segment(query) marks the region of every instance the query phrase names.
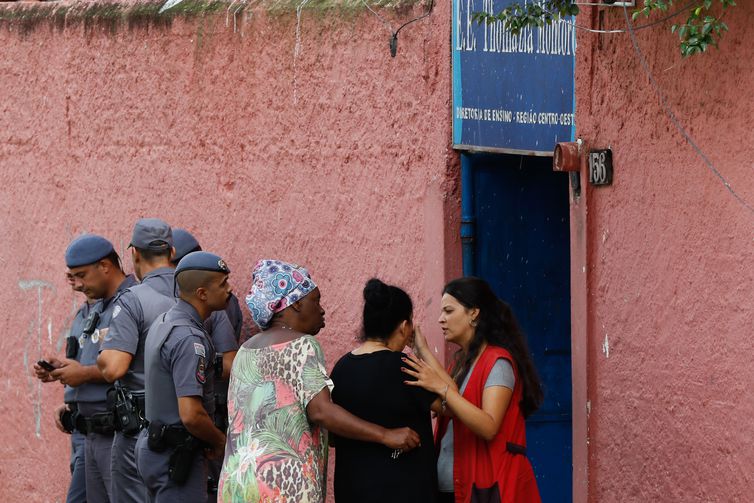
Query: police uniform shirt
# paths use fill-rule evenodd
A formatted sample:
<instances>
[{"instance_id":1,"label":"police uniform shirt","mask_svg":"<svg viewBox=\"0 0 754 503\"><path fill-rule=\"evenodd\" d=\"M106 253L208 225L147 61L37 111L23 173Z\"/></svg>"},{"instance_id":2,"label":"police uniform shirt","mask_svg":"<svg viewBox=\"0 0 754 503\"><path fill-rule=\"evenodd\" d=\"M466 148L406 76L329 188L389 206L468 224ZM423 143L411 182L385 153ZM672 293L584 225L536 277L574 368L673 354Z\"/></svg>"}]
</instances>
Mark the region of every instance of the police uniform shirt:
<instances>
[{"instance_id":1,"label":"police uniform shirt","mask_svg":"<svg viewBox=\"0 0 754 503\"><path fill-rule=\"evenodd\" d=\"M225 312L227 315L233 328L236 342L240 346L240 338L243 320L242 311L240 307L239 301L235 294L231 294L230 298L226 307Z\"/></svg>"},{"instance_id":2,"label":"police uniform shirt","mask_svg":"<svg viewBox=\"0 0 754 503\"><path fill-rule=\"evenodd\" d=\"M101 350L116 350L126 352L132 355L133 359L126 375L121 379L121 383L133 391L142 391L144 387L144 341L151 325L157 317L167 311L175 304L176 300L173 294L173 268L158 268L146 274L139 285L126 290L116 297L114 304L109 330L101 346Z\"/></svg>"},{"instance_id":3,"label":"police uniform shirt","mask_svg":"<svg viewBox=\"0 0 754 503\"><path fill-rule=\"evenodd\" d=\"M214 311L204 323L204 327L211 338L214 348L217 353L223 353L238 350L238 344L233 327L225 311Z\"/></svg>"},{"instance_id":4,"label":"police uniform shirt","mask_svg":"<svg viewBox=\"0 0 754 503\"><path fill-rule=\"evenodd\" d=\"M97 302L90 304L88 302L84 302L77 311L72 321L69 333L69 335L75 337L77 342L82 333L88 317L94 306ZM65 384L64 397L64 402L69 404L76 401L76 388L66 385ZM79 347L77 351L75 360L80 362L81 354L81 348Z\"/></svg>"},{"instance_id":5,"label":"police uniform shirt","mask_svg":"<svg viewBox=\"0 0 754 503\"><path fill-rule=\"evenodd\" d=\"M192 326L179 325L172 328L160 350L160 365L171 373L175 391L175 398L197 396L202 397L203 406L211 417L215 408L214 395L214 373L211 366L215 356L215 349L212 343L203 327L202 321L192 305L180 299L177 304L165 315L165 323L169 325L176 320L189 320L193 322ZM176 418L174 418L154 418L169 423ZM158 400L167 400L172 397L157 397Z\"/></svg>"},{"instance_id":6,"label":"police uniform shirt","mask_svg":"<svg viewBox=\"0 0 754 503\"><path fill-rule=\"evenodd\" d=\"M79 338L79 363L84 366L95 366L102 342L102 335L109 326L114 308L114 298L131 286L136 284L134 277L129 275L122 281L113 297L99 301L94 307L99 313L99 320L93 333L88 336L81 334ZM77 387L75 396L79 406L79 411L85 416L107 411L106 394L110 384L106 383L85 383Z\"/></svg>"}]
</instances>

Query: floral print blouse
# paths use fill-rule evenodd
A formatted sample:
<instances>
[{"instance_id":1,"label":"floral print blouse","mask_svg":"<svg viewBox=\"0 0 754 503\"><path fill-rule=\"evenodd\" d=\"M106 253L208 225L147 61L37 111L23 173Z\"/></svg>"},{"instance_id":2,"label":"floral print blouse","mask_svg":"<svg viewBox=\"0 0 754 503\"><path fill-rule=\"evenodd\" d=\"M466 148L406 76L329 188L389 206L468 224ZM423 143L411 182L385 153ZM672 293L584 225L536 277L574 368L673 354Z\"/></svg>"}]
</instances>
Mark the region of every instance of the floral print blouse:
<instances>
[{"instance_id":1,"label":"floral print blouse","mask_svg":"<svg viewBox=\"0 0 754 503\"><path fill-rule=\"evenodd\" d=\"M326 385L332 390L332 382L327 374L321 346L313 336L306 335L294 340L264 348L253 349L244 344L235 358L231 374L228 395L229 426L224 461L218 487L218 501L227 503L256 502L320 503L324 501L326 484L328 443L326 431L308 421L305 407Z\"/></svg>"}]
</instances>

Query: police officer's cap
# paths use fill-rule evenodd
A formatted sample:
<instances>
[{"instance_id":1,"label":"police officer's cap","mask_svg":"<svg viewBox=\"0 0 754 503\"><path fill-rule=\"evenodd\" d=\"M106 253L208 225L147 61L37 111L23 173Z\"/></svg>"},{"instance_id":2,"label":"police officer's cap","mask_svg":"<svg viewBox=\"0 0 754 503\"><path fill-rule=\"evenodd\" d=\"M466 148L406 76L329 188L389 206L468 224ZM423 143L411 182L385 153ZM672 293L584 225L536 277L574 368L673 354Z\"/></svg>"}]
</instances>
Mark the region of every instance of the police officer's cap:
<instances>
[{"instance_id":1,"label":"police officer's cap","mask_svg":"<svg viewBox=\"0 0 754 503\"><path fill-rule=\"evenodd\" d=\"M143 250L160 251L173 247L173 238L171 228L165 221L155 218L144 218L137 221L134 227L130 246Z\"/></svg>"},{"instance_id":2,"label":"police officer's cap","mask_svg":"<svg viewBox=\"0 0 754 503\"><path fill-rule=\"evenodd\" d=\"M197 251L188 254L180 260L175 271L176 278L182 272L190 270L196 270L218 272L229 274L230 270L222 258L212 253L201 251Z\"/></svg>"},{"instance_id":3,"label":"police officer's cap","mask_svg":"<svg viewBox=\"0 0 754 503\"><path fill-rule=\"evenodd\" d=\"M175 228L172 230L173 244L175 251L175 255L173 259L173 263L177 263L190 252L200 247L199 243L193 235L184 229L179 228Z\"/></svg>"},{"instance_id":4,"label":"police officer's cap","mask_svg":"<svg viewBox=\"0 0 754 503\"><path fill-rule=\"evenodd\" d=\"M71 242L66 250L65 255L66 264L68 268L74 268L95 263L113 253L114 249L110 241L100 236L92 234L85 234L76 238Z\"/></svg>"}]
</instances>

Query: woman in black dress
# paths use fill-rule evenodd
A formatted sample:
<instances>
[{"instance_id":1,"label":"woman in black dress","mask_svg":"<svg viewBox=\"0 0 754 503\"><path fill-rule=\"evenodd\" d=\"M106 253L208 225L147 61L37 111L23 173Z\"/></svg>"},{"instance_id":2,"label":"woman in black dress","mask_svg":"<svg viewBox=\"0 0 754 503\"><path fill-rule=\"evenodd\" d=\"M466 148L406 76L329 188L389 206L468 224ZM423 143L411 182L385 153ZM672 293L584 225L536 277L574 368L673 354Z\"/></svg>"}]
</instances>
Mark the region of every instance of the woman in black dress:
<instances>
[{"instance_id":1,"label":"woman in black dress","mask_svg":"<svg viewBox=\"0 0 754 503\"><path fill-rule=\"evenodd\" d=\"M334 490L336 503L398 503L435 502L437 487L430 409L436 396L420 388L404 385L406 377L401 370L404 347L411 342L414 331L412 320L413 307L410 297L400 288L388 285L377 279L370 279L364 289L363 327L360 346L340 359L330 375L334 383L332 400L356 416L385 427L409 427L419 434L422 444L410 452L389 449L382 445L342 438L330 439L336 451Z\"/></svg>"}]
</instances>

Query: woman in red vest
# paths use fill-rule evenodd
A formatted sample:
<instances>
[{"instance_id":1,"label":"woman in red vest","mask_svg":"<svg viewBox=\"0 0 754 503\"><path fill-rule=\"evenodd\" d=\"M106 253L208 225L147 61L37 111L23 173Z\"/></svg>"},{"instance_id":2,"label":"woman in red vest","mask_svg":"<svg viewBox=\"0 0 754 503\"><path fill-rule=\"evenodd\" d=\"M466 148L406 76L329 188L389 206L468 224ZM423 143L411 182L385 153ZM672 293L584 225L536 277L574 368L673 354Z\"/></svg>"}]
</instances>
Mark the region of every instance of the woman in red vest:
<instances>
[{"instance_id":1,"label":"woman in red vest","mask_svg":"<svg viewBox=\"0 0 754 503\"><path fill-rule=\"evenodd\" d=\"M468 503L537 503L541 501L531 465L526 455L525 419L539 407L543 397L541 385L524 337L509 306L498 299L486 281L468 276L452 281L443 289L442 310L439 320L445 339L460 346L448 374L432 354L418 330L415 339L415 352L419 358L407 358L405 372L417 381L406 381L407 385L420 386L439 395L433 408L439 415L435 439L438 456L438 482L441 502Z\"/></svg>"}]
</instances>

